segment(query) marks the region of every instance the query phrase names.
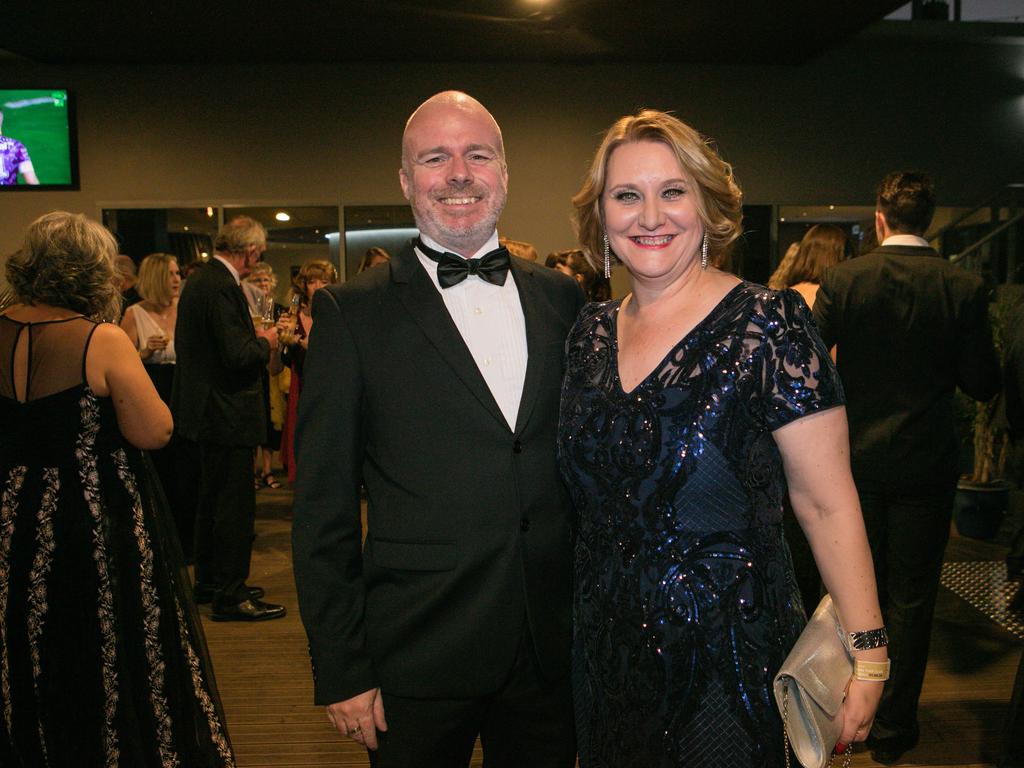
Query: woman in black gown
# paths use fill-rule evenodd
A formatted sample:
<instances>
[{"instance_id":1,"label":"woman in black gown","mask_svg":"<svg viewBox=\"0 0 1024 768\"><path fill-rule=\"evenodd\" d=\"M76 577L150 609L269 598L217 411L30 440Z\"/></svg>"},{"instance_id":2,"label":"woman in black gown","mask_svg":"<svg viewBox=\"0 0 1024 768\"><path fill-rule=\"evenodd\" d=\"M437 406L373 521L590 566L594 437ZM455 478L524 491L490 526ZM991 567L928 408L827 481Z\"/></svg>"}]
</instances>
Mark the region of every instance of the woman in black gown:
<instances>
[{"instance_id":1,"label":"woman in black gown","mask_svg":"<svg viewBox=\"0 0 1024 768\"><path fill-rule=\"evenodd\" d=\"M8 260L5 273L20 302L0 314L0 478L0 766L84 766L103 768L223 768L235 765L197 617L187 591L187 576L169 512L161 507L162 495L139 451L166 445L173 425L128 335L112 322L120 311L120 297L112 280L116 243L106 230L82 216L55 211L31 224L23 248Z\"/></svg>"},{"instance_id":2,"label":"woman in black gown","mask_svg":"<svg viewBox=\"0 0 1024 768\"><path fill-rule=\"evenodd\" d=\"M846 630L865 631L882 627L870 555L849 466L843 391L801 297L744 282L717 268L740 231L741 195L729 168L694 130L667 114L648 110L618 121L606 136L574 204L581 246L589 253L618 257L630 272L632 292L623 300L587 305L569 337L558 452L577 512L574 670L581 763L585 768L783 766L782 724L771 697L772 680L806 621L780 524L787 487ZM865 740L882 690L881 683L853 680L845 706L842 743ZM864 660L885 660L885 647L860 652Z\"/></svg>"}]
</instances>

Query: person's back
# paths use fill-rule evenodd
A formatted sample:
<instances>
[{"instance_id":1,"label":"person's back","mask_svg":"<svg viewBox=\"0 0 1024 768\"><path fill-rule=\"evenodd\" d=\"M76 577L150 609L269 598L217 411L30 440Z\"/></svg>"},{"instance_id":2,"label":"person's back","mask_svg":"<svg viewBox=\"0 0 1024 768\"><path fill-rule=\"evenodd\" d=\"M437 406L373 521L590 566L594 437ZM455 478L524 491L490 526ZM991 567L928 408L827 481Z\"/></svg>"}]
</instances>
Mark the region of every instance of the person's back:
<instances>
[{"instance_id":1,"label":"person's back","mask_svg":"<svg viewBox=\"0 0 1024 768\"><path fill-rule=\"evenodd\" d=\"M160 671L186 652L198 660L193 634L199 632L197 619L168 611L160 621L160 604L174 584L164 558L176 549L173 541L158 540L152 510L159 496L140 455L120 433L112 397L97 395L87 381L86 364L90 343L99 324L80 316L29 323L0 315L0 415L5 429L0 445L0 470L4 479L0 564L4 573L0 613L8 664L4 700L15 714L13 730L0 739L0 765L21 765L42 753L58 764L102 765L119 753L132 764L141 764L160 742L166 754L211 765L232 765L231 751L206 681ZM58 727L51 725L53 714L74 700L81 713ZM143 713L149 710L153 725L138 725L133 714L112 704L122 698ZM208 731L205 743L192 732L198 722ZM119 744L103 737L103 733L119 736Z\"/></svg>"},{"instance_id":2,"label":"person's back","mask_svg":"<svg viewBox=\"0 0 1024 768\"><path fill-rule=\"evenodd\" d=\"M826 276L813 311L827 345L837 345L837 366L849 398L848 409L855 476L910 485L933 483L937 475L947 477L956 472L956 442L953 417L953 393L957 386L972 396L983 399L993 395L993 372L998 382L998 367L986 350L991 350L986 317L986 293L982 280L939 258L931 249L913 246L888 246L834 267Z\"/></svg>"},{"instance_id":3,"label":"person's back","mask_svg":"<svg viewBox=\"0 0 1024 768\"><path fill-rule=\"evenodd\" d=\"M0 695L6 715L0 730L0 765L190 765L226 768L235 765L203 647L198 616L184 591L182 559L157 484L140 449L162 447L171 435L171 420L125 331L98 318L114 318L119 297L112 285L114 240L104 228L82 216L56 211L33 222L23 248L8 259L5 273L19 301L0 317L0 476L3 482L0 515L0 633L3 673ZM75 717L67 717L68 702L74 702Z\"/></svg>"},{"instance_id":4,"label":"person's back","mask_svg":"<svg viewBox=\"0 0 1024 768\"><path fill-rule=\"evenodd\" d=\"M935 196L930 178L918 172L893 172L878 187L875 227L880 246L867 254L834 267L823 276L813 314L827 345L836 345L837 366L847 394L852 467L869 541L889 642L893 674L885 688L868 742L874 761L892 765L920 739L917 709L928 653L931 624L952 511L957 475L957 445L953 413L953 394L957 387L976 399L988 399L999 391L1000 373L987 316L987 292L981 279L941 259L923 237L935 211Z\"/></svg>"},{"instance_id":5,"label":"person's back","mask_svg":"<svg viewBox=\"0 0 1024 768\"><path fill-rule=\"evenodd\" d=\"M88 423L96 427L88 437L95 442L100 425L104 426L102 438L106 445L118 445L121 440L109 398L96 398L85 382L85 354L96 323L80 317L38 322L21 322L6 315L0 317L0 415L6 437L0 444L0 457L5 471L17 465L23 466L29 474L41 472L43 467L67 466L73 462L75 445L83 435L83 424Z\"/></svg>"}]
</instances>

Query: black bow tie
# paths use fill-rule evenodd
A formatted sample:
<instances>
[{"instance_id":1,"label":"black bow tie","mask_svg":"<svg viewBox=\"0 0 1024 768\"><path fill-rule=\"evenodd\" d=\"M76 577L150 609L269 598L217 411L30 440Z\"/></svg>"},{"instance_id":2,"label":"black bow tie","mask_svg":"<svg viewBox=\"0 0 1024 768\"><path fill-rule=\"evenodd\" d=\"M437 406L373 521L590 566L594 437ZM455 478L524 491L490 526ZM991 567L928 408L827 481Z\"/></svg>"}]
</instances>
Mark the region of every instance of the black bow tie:
<instances>
[{"instance_id":1,"label":"black bow tie","mask_svg":"<svg viewBox=\"0 0 1024 768\"><path fill-rule=\"evenodd\" d=\"M439 285L444 289L459 284L472 274L494 285L503 286L510 266L509 252L502 246L477 259L465 259L455 254L436 251L425 246L421 239L417 239L415 245L423 254L438 264L437 273Z\"/></svg>"}]
</instances>

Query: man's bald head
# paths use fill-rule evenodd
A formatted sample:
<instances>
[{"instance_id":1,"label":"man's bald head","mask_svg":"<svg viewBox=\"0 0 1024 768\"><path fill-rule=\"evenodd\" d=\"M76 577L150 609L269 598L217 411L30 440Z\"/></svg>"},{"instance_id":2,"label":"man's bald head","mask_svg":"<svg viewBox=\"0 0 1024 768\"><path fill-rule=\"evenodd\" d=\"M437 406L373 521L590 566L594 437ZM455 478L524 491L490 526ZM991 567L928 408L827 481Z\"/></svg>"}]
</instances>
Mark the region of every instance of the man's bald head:
<instances>
[{"instance_id":1,"label":"man's bald head","mask_svg":"<svg viewBox=\"0 0 1024 768\"><path fill-rule=\"evenodd\" d=\"M465 114L476 114L492 124L496 138L495 148L499 151L502 164L506 163L501 129L492 115L477 99L461 91L450 90L437 93L422 103L408 118L403 134L402 151L402 166L408 173L410 157L409 150L409 133L415 131L417 123L433 119L448 110L456 110Z\"/></svg>"},{"instance_id":2,"label":"man's bald head","mask_svg":"<svg viewBox=\"0 0 1024 768\"><path fill-rule=\"evenodd\" d=\"M448 250L469 257L489 241L506 201L508 177L500 129L493 117L477 100L462 92L446 91L433 96L422 104L408 120L403 137L402 162L399 178L403 193L411 204L417 225L421 232Z\"/></svg>"}]
</instances>

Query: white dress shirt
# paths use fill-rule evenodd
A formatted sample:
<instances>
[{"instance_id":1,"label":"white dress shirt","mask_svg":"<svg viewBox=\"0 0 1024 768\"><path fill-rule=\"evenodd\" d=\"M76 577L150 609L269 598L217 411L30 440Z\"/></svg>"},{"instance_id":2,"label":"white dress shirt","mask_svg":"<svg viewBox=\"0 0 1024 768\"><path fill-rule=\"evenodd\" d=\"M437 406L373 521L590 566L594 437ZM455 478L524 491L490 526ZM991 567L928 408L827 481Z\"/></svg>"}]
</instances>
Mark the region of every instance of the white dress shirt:
<instances>
[{"instance_id":1,"label":"white dress shirt","mask_svg":"<svg viewBox=\"0 0 1024 768\"><path fill-rule=\"evenodd\" d=\"M492 285L475 274L456 285L442 289L437 278L437 263L416 249L418 258L440 294L448 311L510 428L514 431L523 388L528 357L525 320L515 280L509 271L502 286ZM498 236L496 231L488 241L472 258L479 258L498 247ZM448 250L421 232L420 237L428 248L441 252Z\"/></svg>"},{"instance_id":2,"label":"white dress shirt","mask_svg":"<svg viewBox=\"0 0 1024 768\"><path fill-rule=\"evenodd\" d=\"M886 238L881 246L902 246L931 247L930 243L923 238L912 234L893 234Z\"/></svg>"}]
</instances>

